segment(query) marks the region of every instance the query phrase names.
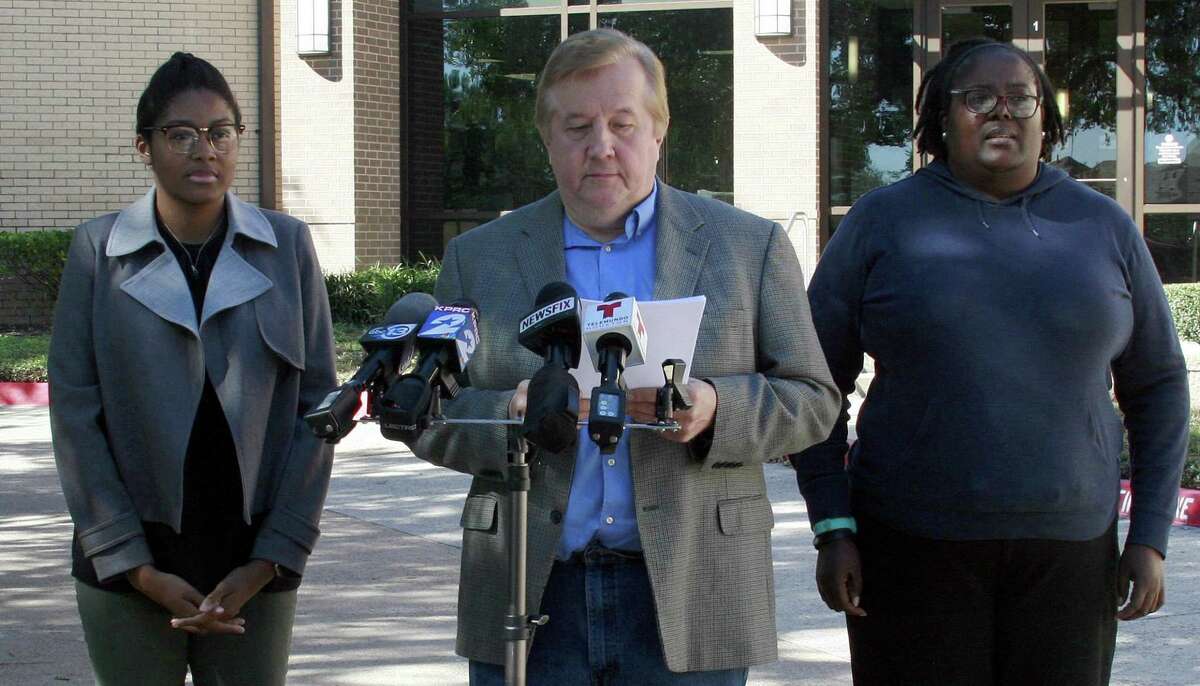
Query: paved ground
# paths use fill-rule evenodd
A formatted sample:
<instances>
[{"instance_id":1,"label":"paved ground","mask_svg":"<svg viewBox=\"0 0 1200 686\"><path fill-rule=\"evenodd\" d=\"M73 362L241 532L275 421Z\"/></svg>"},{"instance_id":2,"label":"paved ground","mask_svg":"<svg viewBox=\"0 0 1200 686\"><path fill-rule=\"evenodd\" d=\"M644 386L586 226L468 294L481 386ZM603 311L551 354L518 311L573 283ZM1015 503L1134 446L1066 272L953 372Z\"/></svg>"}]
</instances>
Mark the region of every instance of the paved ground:
<instances>
[{"instance_id":1,"label":"paved ground","mask_svg":"<svg viewBox=\"0 0 1200 686\"><path fill-rule=\"evenodd\" d=\"M301 593L292 654L291 684L440 686L466 683L465 663L452 654L459 546L458 514L467 478L417 461L400 444L383 441L372 427L359 427L339 450L320 543L311 561ZM0 407L0 686L92 683L68 574L70 525L54 471L46 409ZM811 580L815 558L805 512L789 468L771 464L767 473L777 521L774 535L780 662L751 672L750 683L758 686L792 684L849 684L847 639L841 617L823 609ZM1200 530L1175 528L1167 569L1170 603L1157 616L1120 626L1114 684L1200 684ZM497 593L504 593L503 580L498 580Z\"/></svg>"}]
</instances>

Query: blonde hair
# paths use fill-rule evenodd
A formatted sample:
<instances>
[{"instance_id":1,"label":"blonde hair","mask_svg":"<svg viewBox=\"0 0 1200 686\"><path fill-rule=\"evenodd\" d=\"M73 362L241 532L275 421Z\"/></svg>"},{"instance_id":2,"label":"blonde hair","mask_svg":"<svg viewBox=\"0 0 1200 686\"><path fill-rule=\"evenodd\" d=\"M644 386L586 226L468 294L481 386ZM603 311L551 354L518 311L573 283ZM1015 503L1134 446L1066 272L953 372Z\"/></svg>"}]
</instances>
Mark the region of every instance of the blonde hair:
<instances>
[{"instance_id":1,"label":"blonde hair","mask_svg":"<svg viewBox=\"0 0 1200 686\"><path fill-rule=\"evenodd\" d=\"M549 90L560 82L580 77L586 72L618 63L626 59L633 59L643 68L650 91L647 98L647 107L656 125L656 134L661 135L669 122L669 110L663 65L656 55L643 43L615 29L600 28L571 35L556 47L539 77L536 94L535 123L542 136L546 136L553 112L548 100Z\"/></svg>"}]
</instances>

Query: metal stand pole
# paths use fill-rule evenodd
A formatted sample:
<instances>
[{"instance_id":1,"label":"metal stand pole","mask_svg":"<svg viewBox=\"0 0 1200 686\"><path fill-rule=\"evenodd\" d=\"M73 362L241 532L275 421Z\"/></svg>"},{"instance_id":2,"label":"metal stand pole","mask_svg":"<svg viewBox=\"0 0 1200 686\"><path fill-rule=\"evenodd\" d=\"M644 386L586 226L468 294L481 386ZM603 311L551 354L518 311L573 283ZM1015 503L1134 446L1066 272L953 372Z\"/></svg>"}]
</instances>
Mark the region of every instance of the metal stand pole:
<instances>
[{"instance_id":1,"label":"metal stand pole","mask_svg":"<svg viewBox=\"0 0 1200 686\"><path fill-rule=\"evenodd\" d=\"M527 614L526 599L527 527L527 501L530 484L530 471L526 459L528 444L515 427L510 426L508 432L508 455L507 484L509 492L509 530L508 534L509 582L509 601L505 624L506 655L505 660L505 682L507 686L524 686L526 682L526 666L529 644L535 626L545 625L549 618L544 615L532 616Z\"/></svg>"}]
</instances>

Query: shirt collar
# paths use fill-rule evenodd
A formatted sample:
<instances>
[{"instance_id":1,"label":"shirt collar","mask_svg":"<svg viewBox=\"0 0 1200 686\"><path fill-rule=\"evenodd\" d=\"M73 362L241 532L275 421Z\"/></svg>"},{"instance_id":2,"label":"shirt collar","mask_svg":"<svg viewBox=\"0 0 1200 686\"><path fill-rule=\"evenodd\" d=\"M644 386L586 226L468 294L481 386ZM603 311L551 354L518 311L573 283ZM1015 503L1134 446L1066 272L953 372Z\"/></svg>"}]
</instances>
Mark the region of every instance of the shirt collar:
<instances>
[{"instance_id":1,"label":"shirt collar","mask_svg":"<svg viewBox=\"0 0 1200 686\"><path fill-rule=\"evenodd\" d=\"M615 242L629 242L641 236L649 226L653 224L656 212L656 203L658 192L658 182L656 178L651 193L631 210L624 223L624 239L617 238ZM589 236L564 212L564 232L565 248L580 247L594 247L602 244Z\"/></svg>"}]
</instances>

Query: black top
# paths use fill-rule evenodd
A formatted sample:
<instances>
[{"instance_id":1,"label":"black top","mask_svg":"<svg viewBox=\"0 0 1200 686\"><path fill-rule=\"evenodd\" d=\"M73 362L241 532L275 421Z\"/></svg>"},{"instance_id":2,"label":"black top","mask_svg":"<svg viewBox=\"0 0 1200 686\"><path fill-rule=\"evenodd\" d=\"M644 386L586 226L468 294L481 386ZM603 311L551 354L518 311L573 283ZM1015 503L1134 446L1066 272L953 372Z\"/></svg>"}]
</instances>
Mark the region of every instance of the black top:
<instances>
[{"instance_id":1,"label":"black top","mask_svg":"<svg viewBox=\"0 0 1200 686\"><path fill-rule=\"evenodd\" d=\"M248 526L242 518L243 493L236 447L214 387L206 373L203 393L195 416L185 457L181 533L176 533L168 523L142 521L148 545L158 569L181 577L202 593L207 594L233 569L249 560L262 517L255 517ZM158 219L158 230L180 266L188 283L199 322L208 283L226 234L226 221L203 244L180 243ZM94 567L86 558L76 536L72 553L72 576L94 587L117 591L131 591L132 587L122 575L101 585L97 578ZM283 575L268 584L263 591L293 590L300 585L299 575Z\"/></svg>"}]
</instances>

